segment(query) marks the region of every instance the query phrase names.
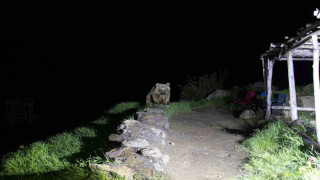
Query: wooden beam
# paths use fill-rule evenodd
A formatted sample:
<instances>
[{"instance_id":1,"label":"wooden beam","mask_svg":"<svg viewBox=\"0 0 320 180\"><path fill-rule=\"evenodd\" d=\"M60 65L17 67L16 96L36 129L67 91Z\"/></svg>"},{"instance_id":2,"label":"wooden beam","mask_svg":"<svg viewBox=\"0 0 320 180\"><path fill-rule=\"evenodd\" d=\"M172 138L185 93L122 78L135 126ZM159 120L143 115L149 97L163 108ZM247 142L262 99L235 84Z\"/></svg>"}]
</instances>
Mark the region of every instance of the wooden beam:
<instances>
[{"instance_id":1,"label":"wooden beam","mask_svg":"<svg viewBox=\"0 0 320 180\"><path fill-rule=\"evenodd\" d=\"M275 61L276 60L272 60L268 59L267 66L267 72L268 70L267 77L267 109L265 117L266 120L269 120L270 118L271 113L271 109L272 101L271 102L272 94L272 80L273 72L273 68Z\"/></svg>"},{"instance_id":2,"label":"wooden beam","mask_svg":"<svg viewBox=\"0 0 320 180\"><path fill-rule=\"evenodd\" d=\"M287 61L288 71L289 87L290 93L290 97L291 115L291 119L294 120L298 119L297 106L296 97L295 82L294 73L294 69L292 55L293 54L292 51L288 51L287 54L288 59Z\"/></svg>"},{"instance_id":3,"label":"wooden beam","mask_svg":"<svg viewBox=\"0 0 320 180\"><path fill-rule=\"evenodd\" d=\"M297 107L297 110L300 111L315 111L315 108L309 107ZM291 110L291 107L289 106L272 106L271 109L276 109L287 110Z\"/></svg>"},{"instance_id":4,"label":"wooden beam","mask_svg":"<svg viewBox=\"0 0 320 180\"><path fill-rule=\"evenodd\" d=\"M320 35L320 30L318 30L314 32L309 34L305 34L305 36L300 39L302 40L300 40L296 43L292 45L292 46L287 49L287 51L291 51L296 49L298 48L306 42L311 39L312 36L316 35Z\"/></svg>"},{"instance_id":5,"label":"wooden beam","mask_svg":"<svg viewBox=\"0 0 320 180\"><path fill-rule=\"evenodd\" d=\"M315 105L316 113L315 111L316 117L316 127L318 143L320 142L320 103L320 94L319 75L319 51L318 40L318 36L316 35L312 35L312 39L314 48L314 53L313 72L314 89Z\"/></svg>"}]
</instances>

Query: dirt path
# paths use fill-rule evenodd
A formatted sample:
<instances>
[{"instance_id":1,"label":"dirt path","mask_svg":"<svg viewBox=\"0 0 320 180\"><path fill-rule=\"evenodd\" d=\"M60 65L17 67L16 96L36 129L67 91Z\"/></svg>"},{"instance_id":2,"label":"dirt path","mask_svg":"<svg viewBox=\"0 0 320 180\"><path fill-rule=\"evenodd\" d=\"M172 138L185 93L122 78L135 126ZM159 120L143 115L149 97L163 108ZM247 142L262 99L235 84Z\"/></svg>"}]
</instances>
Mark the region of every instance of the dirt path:
<instances>
[{"instance_id":1,"label":"dirt path","mask_svg":"<svg viewBox=\"0 0 320 180\"><path fill-rule=\"evenodd\" d=\"M191 112L178 114L170 119L170 129L168 132L167 140L171 143L162 151L170 156L170 161L164 168L168 175L168 178L174 180L205 180L228 179L242 174L241 168L247 157L246 153L239 149L239 141L243 140L244 136L240 134L230 133L226 132L225 128L229 129L228 131L232 132L245 131L247 124L239 119L235 118L228 112L222 109L211 107L206 107L195 110Z\"/></svg>"}]
</instances>

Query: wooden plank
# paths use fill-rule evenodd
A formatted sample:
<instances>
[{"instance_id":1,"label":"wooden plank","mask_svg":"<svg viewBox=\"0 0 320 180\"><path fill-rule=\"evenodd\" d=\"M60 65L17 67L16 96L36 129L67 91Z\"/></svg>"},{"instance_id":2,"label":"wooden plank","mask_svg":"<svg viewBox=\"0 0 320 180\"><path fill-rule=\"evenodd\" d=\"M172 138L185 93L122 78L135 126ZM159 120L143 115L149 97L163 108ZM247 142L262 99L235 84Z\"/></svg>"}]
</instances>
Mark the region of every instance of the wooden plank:
<instances>
[{"instance_id":1,"label":"wooden plank","mask_svg":"<svg viewBox=\"0 0 320 180\"><path fill-rule=\"evenodd\" d=\"M294 120L298 119L297 106L296 97L295 82L294 73L294 69L292 55L292 51L288 51L287 54L288 59L287 61L288 71L289 87L290 93L290 97L291 115L291 119Z\"/></svg>"},{"instance_id":2,"label":"wooden plank","mask_svg":"<svg viewBox=\"0 0 320 180\"><path fill-rule=\"evenodd\" d=\"M300 111L315 111L315 108L309 107L297 107L297 110ZM271 109L276 109L287 110L291 110L291 107L289 106L272 106Z\"/></svg>"},{"instance_id":3,"label":"wooden plank","mask_svg":"<svg viewBox=\"0 0 320 180\"><path fill-rule=\"evenodd\" d=\"M318 39L317 35L313 35L312 38L314 49L314 55L313 72L314 90L315 103L316 115L316 127L318 143L320 142L320 94L319 75L319 52Z\"/></svg>"},{"instance_id":4,"label":"wooden plank","mask_svg":"<svg viewBox=\"0 0 320 180\"><path fill-rule=\"evenodd\" d=\"M267 77L267 109L265 119L268 120L270 119L271 111L272 99L271 101L272 95L272 80L273 72L273 68L275 61L276 60L272 60L268 59L268 63L266 64L268 64L267 69L268 72Z\"/></svg>"}]
</instances>

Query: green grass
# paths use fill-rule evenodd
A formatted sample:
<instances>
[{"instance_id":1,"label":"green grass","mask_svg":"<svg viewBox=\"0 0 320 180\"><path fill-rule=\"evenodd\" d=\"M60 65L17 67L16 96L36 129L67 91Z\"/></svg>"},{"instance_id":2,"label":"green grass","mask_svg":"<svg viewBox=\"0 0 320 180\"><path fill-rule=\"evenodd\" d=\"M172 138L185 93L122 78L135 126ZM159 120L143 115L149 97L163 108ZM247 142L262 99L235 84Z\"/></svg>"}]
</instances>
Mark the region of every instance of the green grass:
<instances>
[{"instance_id":1,"label":"green grass","mask_svg":"<svg viewBox=\"0 0 320 180\"><path fill-rule=\"evenodd\" d=\"M111 162L104 155L105 148L108 144L107 136L114 130L110 128L110 119L104 116L89 123L84 127L79 127L70 132L65 132L54 136L43 141L35 142L27 146L22 146L16 151L5 155L1 161L0 170L0 179L65 179L84 179L90 177L96 179L106 179L106 174L92 174L88 167L88 163L96 163ZM138 102L130 102L126 103L120 103L105 112L107 115L118 114L117 118L122 118L130 117L127 112L136 108L141 108ZM121 177L113 176L111 179L124 179Z\"/></svg>"},{"instance_id":2,"label":"green grass","mask_svg":"<svg viewBox=\"0 0 320 180\"><path fill-rule=\"evenodd\" d=\"M286 179L291 180L319 178L320 165L319 162L312 164L308 164L307 161L308 157L312 154L304 145L302 139L293 132L286 124L281 121L274 122L276 123L269 124L267 128L256 132L252 137L243 142L245 148L250 154L249 160L244 167L247 174L243 179L253 180L276 179Z\"/></svg>"},{"instance_id":3,"label":"green grass","mask_svg":"<svg viewBox=\"0 0 320 180\"><path fill-rule=\"evenodd\" d=\"M140 107L140 104L137 102L122 102L120 103L119 103L110 109L106 111L105 112L105 113L114 114L120 114L131 109L135 109Z\"/></svg>"},{"instance_id":4,"label":"green grass","mask_svg":"<svg viewBox=\"0 0 320 180\"><path fill-rule=\"evenodd\" d=\"M298 113L299 118L303 119L306 123L310 123L308 122L316 119L314 118L316 117L312 116L311 115L312 112L300 111Z\"/></svg>"},{"instance_id":5,"label":"green grass","mask_svg":"<svg viewBox=\"0 0 320 180\"><path fill-rule=\"evenodd\" d=\"M225 102L224 98L218 97L211 100L204 99L197 101L186 101L172 102L168 108L166 108L165 114L169 116L171 116L179 113L192 111L192 109L204 107L209 106L222 106L226 103Z\"/></svg>"}]
</instances>

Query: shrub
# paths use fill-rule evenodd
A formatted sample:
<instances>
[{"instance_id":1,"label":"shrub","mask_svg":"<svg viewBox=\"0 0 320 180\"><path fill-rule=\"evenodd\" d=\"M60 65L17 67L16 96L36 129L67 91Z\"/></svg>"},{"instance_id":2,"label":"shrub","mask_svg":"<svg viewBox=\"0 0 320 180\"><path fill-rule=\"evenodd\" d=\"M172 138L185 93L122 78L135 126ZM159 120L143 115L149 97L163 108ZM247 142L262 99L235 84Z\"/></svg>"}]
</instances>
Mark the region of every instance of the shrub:
<instances>
[{"instance_id":1,"label":"shrub","mask_svg":"<svg viewBox=\"0 0 320 180\"><path fill-rule=\"evenodd\" d=\"M248 174L241 179L286 179L290 180L299 179L319 179L319 162L307 163L307 159L310 155L310 151L306 149L301 138L297 135L282 121L278 121L268 125L266 129L259 130L249 139L244 142L245 149L250 153L250 159L245 165L245 170Z\"/></svg>"},{"instance_id":2,"label":"shrub","mask_svg":"<svg viewBox=\"0 0 320 180\"><path fill-rule=\"evenodd\" d=\"M208 74L197 78L197 77L188 76L185 85L180 87L181 90L180 97L183 100L199 100L204 98L210 93L219 88L222 89L224 88L226 83L225 83L229 75L228 71L224 70L226 71L223 71L215 72L209 75Z\"/></svg>"}]
</instances>

